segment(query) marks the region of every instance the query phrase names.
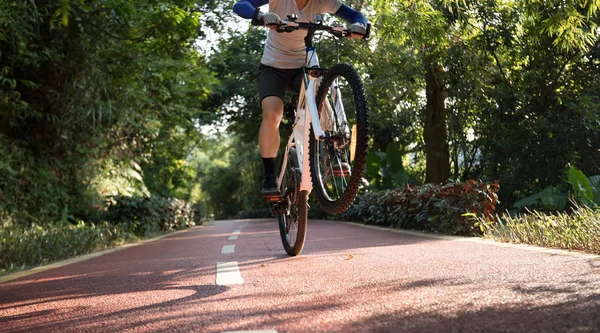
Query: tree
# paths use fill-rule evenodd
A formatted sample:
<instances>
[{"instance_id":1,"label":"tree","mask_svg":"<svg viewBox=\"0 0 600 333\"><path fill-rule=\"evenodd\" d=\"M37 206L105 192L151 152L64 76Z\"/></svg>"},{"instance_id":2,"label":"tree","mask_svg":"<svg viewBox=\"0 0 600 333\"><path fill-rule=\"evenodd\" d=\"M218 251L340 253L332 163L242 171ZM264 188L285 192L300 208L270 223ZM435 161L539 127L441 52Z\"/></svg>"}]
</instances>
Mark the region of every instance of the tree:
<instances>
[{"instance_id":1,"label":"tree","mask_svg":"<svg viewBox=\"0 0 600 333\"><path fill-rule=\"evenodd\" d=\"M217 6L211 1L190 1L182 0L162 2L107 0L90 3L69 0L57 2L1 2L0 10L0 132L7 151L0 161L16 172L0 178L0 186L3 190L0 205L1 214L23 222L60 220L72 214L82 217L89 213L95 194L90 182L106 168L133 160L144 166L151 180L154 174L162 174L160 182L167 182L169 172L154 172L158 155L171 160L159 168L167 168L183 156L172 153L168 143L184 141L182 133L193 134L196 125L210 121L214 115L199 108L217 82L207 70L194 46L201 27L199 21L202 11L209 11ZM161 147L170 151L165 155Z\"/></svg>"},{"instance_id":2,"label":"tree","mask_svg":"<svg viewBox=\"0 0 600 333\"><path fill-rule=\"evenodd\" d=\"M396 43L417 54L416 60L422 67L421 78L424 82L425 102L423 109L423 137L426 160L426 181L436 183L446 182L450 175L449 152L447 137L447 117L445 104L446 96L445 72L442 64L443 58L452 42L454 35L452 29L455 18L442 1L421 1L405 1L377 2L375 6L378 11L383 24L379 26L386 43ZM398 38L403 35L407 37Z\"/></svg>"}]
</instances>

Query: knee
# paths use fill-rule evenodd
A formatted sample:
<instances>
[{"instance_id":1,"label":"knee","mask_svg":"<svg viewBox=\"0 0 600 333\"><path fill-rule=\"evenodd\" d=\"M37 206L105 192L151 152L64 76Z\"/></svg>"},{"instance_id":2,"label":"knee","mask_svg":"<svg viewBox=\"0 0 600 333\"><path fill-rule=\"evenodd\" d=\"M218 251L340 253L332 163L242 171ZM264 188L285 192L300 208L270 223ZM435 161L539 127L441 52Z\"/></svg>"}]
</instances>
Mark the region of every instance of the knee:
<instances>
[{"instance_id":1,"label":"knee","mask_svg":"<svg viewBox=\"0 0 600 333\"><path fill-rule=\"evenodd\" d=\"M263 110L263 121L267 122L269 124L274 125L278 125L282 118L282 111L272 109L268 110Z\"/></svg>"},{"instance_id":2,"label":"knee","mask_svg":"<svg viewBox=\"0 0 600 333\"><path fill-rule=\"evenodd\" d=\"M263 122L265 122L271 125L276 126L278 125L282 118L283 112L283 102L278 98L275 100L272 99L268 101L263 100L262 107Z\"/></svg>"}]
</instances>

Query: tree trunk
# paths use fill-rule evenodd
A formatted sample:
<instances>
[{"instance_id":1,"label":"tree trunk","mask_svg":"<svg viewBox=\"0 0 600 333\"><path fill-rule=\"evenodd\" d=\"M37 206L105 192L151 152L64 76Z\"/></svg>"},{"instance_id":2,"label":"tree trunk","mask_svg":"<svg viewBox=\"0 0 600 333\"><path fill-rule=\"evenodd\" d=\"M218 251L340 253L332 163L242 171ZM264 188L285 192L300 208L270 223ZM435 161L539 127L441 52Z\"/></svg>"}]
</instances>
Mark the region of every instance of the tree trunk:
<instances>
[{"instance_id":1,"label":"tree trunk","mask_svg":"<svg viewBox=\"0 0 600 333\"><path fill-rule=\"evenodd\" d=\"M426 97L425 118L424 135L426 158L426 181L432 183L443 183L449 178L450 174L449 151L447 140L447 132L445 102L445 91L442 77L443 69L435 60L430 59L426 59L425 64Z\"/></svg>"}]
</instances>

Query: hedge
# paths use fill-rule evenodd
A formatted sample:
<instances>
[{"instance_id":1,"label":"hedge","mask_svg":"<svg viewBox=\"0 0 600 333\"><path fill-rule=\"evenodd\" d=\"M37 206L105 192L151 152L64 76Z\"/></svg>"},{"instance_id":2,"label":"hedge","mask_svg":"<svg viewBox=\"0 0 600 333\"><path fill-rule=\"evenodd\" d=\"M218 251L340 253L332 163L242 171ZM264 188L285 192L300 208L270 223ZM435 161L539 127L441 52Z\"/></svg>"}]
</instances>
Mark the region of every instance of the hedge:
<instances>
[{"instance_id":1,"label":"hedge","mask_svg":"<svg viewBox=\"0 0 600 333\"><path fill-rule=\"evenodd\" d=\"M99 250L135 240L137 237L123 226L112 225L106 222L97 225L80 222L76 225L66 222L43 225L35 225L25 228L9 227L11 228L0 229L0 273L13 269L49 262Z\"/></svg>"},{"instance_id":2,"label":"hedge","mask_svg":"<svg viewBox=\"0 0 600 333\"><path fill-rule=\"evenodd\" d=\"M436 232L457 235L473 236L482 234L482 230L477 219L492 220L498 201L497 192L499 188L499 182L487 183L470 180L466 182L458 182L450 181L442 185L427 184L420 186L414 186L408 185L400 189L370 192L358 196L355 202L348 211L340 215L335 219L401 228Z\"/></svg>"},{"instance_id":3,"label":"hedge","mask_svg":"<svg viewBox=\"0 0 600 333\"><path fill-rule=\"evenodd\" d=\"M0 229L0 274L8 271L66 258L107 248L133 241L141 237L150 237L156 234L189 227L201 223L200 206L191 204L182 200L156 197L138 197L114 196L107 198L107 205L101 214L104 221L96 224L79 221L76 225L68 222L50 223L26 227L14 226Z\"/></svg>"},{"instance_id":4,"label":"hedge","mask_svg":"<svg viewBox=\"0 0 600 333\"><path fill-rule=\"evenodd\" d=\"M125 224L133 228L133 232L137 234L147 235L161 231L168 231L180 229L193 226L199 222L200 212L197 205L193 205L185 201L177 199L157 197L142 197L112 196L109 200L106 220L115 224Z\"/></svg>"}]
</instances>

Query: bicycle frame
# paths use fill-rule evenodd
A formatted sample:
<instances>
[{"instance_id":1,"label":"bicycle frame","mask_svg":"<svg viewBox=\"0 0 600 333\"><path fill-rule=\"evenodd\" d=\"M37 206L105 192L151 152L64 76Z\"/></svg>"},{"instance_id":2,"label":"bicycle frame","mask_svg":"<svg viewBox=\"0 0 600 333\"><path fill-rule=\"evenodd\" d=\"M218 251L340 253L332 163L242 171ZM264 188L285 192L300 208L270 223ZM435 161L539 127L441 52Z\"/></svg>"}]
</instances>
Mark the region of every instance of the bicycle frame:
<instances>
[{"instance_id":1,"label":"bicycle frame","mask_svg":"<svg viewBox=\"0 0 600 333\"><path fill-rule=\"evenodd\" d=\"M315 77L309 74L310 69L319 68L318 58L314 48L307 48L305 67L303 67L303 79L296 110L296 118L293 126L293 130L288 140L284 154L278 182L280 188L287 165L288 159L288 154L291 147L295 147L298 159L299 167L301 174L300 191L312 191L312 186L310 172L308 172L309 164L309 157L308 150L309 144L310 126L312 125L313 132L316 140L324 139L326 135L321 126L318 108L316 102L316 94L323 77ZM341 124L347 123L339 88L334 81L332 98L334 99L335 114ZM329 104L327 104L326 112L333 113Z\"/></svg>"}]
</instances>

